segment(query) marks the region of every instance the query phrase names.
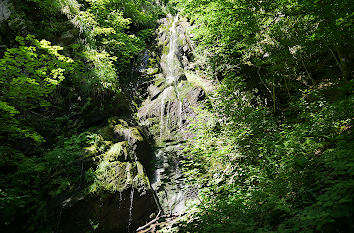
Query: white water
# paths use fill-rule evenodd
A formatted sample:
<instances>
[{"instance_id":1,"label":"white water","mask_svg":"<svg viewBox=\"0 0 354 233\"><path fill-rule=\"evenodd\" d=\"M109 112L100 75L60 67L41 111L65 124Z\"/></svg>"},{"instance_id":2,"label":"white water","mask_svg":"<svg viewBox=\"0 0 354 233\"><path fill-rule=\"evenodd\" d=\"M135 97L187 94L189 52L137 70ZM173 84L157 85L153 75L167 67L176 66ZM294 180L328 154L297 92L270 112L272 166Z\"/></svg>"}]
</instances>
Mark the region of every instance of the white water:
<instances>
[{"instance_id":1,"label":"white water","mask_svg":"<svg viewBox=\"0 0 354 233\"><path fill-rule=\"evenodd\" d=\"M165 170L160 166L158 166L155 170L154 179L151 184L152 188L155 190L156 190L160 187L157 186L161 183L161 173ZM163 160L164 153L163 150L158 150L158 151L155 156L156 156L156 160L161 161Z\"/></svg>"},{"instance_id":2,"label":"white water","mask_svg":"<svg viewBox=\"0 0 354 233\"><path fill-rule=\"evenodd\" d=\"M181 148L181 146L167 143L167 145L156 152L157 167L154 175L154 179L151 183L152 188L156 191L161 206L165 213L174 214L182 214L185 210L186 195L183 189L183 182L181 181L182 173L179 167L179 159L178 159ZM181 75L181 65L178 59L178 34L177 29L178 19L178 15L174 17L169 33L169 52L165 57L166 67L163 69L166 76L166 82L167 86L161 94L160 119L160 140L167 139L169 138L170 130L177 126L177 130L181 130L183 124L182 120L183 106L181 99L181 94L178 89L179 79Z\"/></svg>"},{"instance_id":3,"label":"white water","mask_svg":"<svg viewBox=\"0 0 354 233\"><path fill-rule=\"evenodd\" d=\"M163 138L164 132L164 120L165 104L167 92L165 89L161 95L162 95L161 101L160 118L160 140L164 139Z\"/></svg>"},{"instance_id":4,"label":"white water","mask_svg":"<svg viewBox=\"0 0 354 233\"><path fill-rule=\"evenodd\" d=\"M130 201L129 216L128 228L128 232L130 232L131 225L132 219L133 202L134 194L134 187L132 187L131 190Z\"/></svg>"},{"instance_id":5,"label":"white water","mask_svg":"<svg viewBox=\"0 0 354 233\"><path fill-rule=\"evenodd\" d=\"M167 56L167 75L166 80L167 84L172 85L173 85L178 101L178 110L177 114L178 118L178 125L181 129L182 125L182 110L183 104L180 98L180 94L178 88L177 89L179 79L179 75L180 65L176 52L178 52L178 38L177 29L178 15L176 15L173 22L169 32L170 32L169 52Z\"/></svg>"},{"instance_id":6,"label":"white water","mask_svg":"<svg viewBox=\"0 0 354 233\"><path fill-rule=\"evenodd\" d=\"M170 84L178 82L178 76L176 68L179 68L177 64L178 64L178 59L176 55L176 52L178 48L178 44L177 27L178 16L179 15L175 16L174 20L170 29L170 35L169 52L167 56L167 69L168 67L166 80L168 84Z\"/></svg>"},{"instance_id":7,"label":"white water","mask_svg":"<svg viewBox=\"0 0 354 233\"><path fill-rule=\"evenodd\" d=\"M166 138L166 134L168 133L168 129L170 113L171 104L172 104L170 97L173 91L173 87L171 86L170 86L164 90L161 95L162 95L161 99L160 116L160 140L163 140L163 138ZM167 114L165 117L165 111ZM166 104L167 102L167 106Z\"/></svg>"}]
</instances>

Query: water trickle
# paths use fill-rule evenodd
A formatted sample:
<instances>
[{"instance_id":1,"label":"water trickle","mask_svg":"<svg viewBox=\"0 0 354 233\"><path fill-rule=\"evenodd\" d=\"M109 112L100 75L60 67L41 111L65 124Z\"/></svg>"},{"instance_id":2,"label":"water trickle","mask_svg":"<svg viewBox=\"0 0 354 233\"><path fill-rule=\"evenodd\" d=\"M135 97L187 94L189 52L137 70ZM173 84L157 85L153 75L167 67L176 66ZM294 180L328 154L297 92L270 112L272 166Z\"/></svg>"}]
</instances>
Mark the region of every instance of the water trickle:
<instances>
[{"instance_id":1,"label":"water trickle","mask_svg":"<svg viewBox=\"0 0 354 233\"><path fill-rule=\"evenodd\" d=\"M176 55L176 51L178 50L178 42L177 27L178 15L176 15L174 20L170 29L170 37L169 48L169 52L167 56L167 65L166 80L168 84L176 84L178 81L179 76L178 73L180 66L179 68L179 63L178 59Z\"/></svg>"},{"instance_id":2,"label":"water trickle","mask_svg":"<svg viewBox=\"0 0 354 233\"><path fill-rule=\"evenodd\" d=\"M161 103L161 107L160 112L161 110L160 117L160 138L161 142L163 140L164 126L164 120L165 104L167 92L165 89L162 94Z\"/></svg>"},{"instance_id":3,"label":"water trickle","mask_svg":"<svg viewBox=\"0 0 354 233\"><path fill-rule=\"evenodd\" d=\"M130 201L129 216L128 228L128 232L130 232L131 225L132 219L133 202L134 194L134 187L131 188Z\"/></svg>"},{"instance_id":4,"label":"water trickle","mask_svg":"<svg viewBox=\"0 0 354 233\"><path fill-rule=\"evenodd\" d=\"M156 161L159 161L159 162L156 167L154 175L153 180L151 180L151 185L154 190L158 190L161 182L161 173L165 170L162 167L162 163L161 161L163 161L164 151L159 149L155 155L156 157Z\"/></svg>"},{"instance_id":5,"label":"water trickle","mask_svg":"<svg viewBox=\"0 0 354 233\"><path fill-rule=\"evenodd\" d=\"M183 109L183 103L181 99L180 100L180 96L177 87L176 90L178 102L178 119L179 117L178 121L178 125L181 129L183 125L183 124L182 111L183 113L182 109L183 111L182 107Z\"/></svg>"},{"instance_id":6,"label":"water trickle","mask_svg":"<svg viewBox=\"0 0 354 233\"><path fill-rule=\"evenodd\" d=\"M170 141L175 139L176 132L180 131L183 125L183 109L182 94L179 89L184 87L179 83L182 71L181 64L178 58L179 46L178 38L179 38L177 27L178 25L178 15L174 17L171 27L169 30L169 50L168 54L164 56L162 65L166 80L167 87L162 91L160 99L161 103L160 110L160 138L161 142L165 139L165 146L156 152L155 156L156 156L157 165L153 179L151 183L152 188L155 190L161 206L165 213L176 214L182 214L185 210L186 196L182 179L182 173L179 166L179 162L181 155L182 146Z\"/></svg>"},{"instance_id":7,"label":"water trickle","mask_svg":"<svg viewBox=\"0 0 354 233\"><path fill-rule=\"evenodd\" d=\"M179 91L177 87L178 85L179 77L180 65L176 52L178 52L178 36L177 29L178 15L176 15L173 22L169 32L170 32L169 52L167 56L167 72L166 82L171 85L172 85L175 91L178 102L177 121L178 121L177 125L182 128L182 110L183 104L181 100Z\"/></svg>"}]
</instances>

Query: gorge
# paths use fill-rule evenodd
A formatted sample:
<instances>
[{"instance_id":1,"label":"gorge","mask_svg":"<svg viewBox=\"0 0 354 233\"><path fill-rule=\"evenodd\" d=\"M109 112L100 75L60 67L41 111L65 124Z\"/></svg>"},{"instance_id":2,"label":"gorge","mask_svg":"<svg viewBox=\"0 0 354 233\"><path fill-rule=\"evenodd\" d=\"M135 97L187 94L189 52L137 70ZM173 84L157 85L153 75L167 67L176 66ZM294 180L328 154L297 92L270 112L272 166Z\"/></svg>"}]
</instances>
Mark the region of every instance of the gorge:
<instances>
[{"instance_id":1,"label":"gorge","mask_svg":"<svg viewBox=\"0 0 354 233\"><path fill-rule=\"evenodd\" d=\"M354 5L348 0L317 1L303 0L202 0L0 0L0 231L8 233L38 232L49 233L115 233L238 232L243 233L266 232L353 232L354 157L353 130Z\"/></svg>"}]
</instances>

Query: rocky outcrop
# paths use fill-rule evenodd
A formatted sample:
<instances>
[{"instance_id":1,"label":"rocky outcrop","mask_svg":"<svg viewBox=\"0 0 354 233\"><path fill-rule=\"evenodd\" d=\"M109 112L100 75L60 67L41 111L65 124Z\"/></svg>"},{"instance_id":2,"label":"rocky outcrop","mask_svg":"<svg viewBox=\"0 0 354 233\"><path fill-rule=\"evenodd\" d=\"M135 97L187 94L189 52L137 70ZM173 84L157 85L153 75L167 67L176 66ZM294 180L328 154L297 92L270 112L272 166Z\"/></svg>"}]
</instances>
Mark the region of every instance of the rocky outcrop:
<instances>
[{"instance_id":1,"label":"rocky outcrop","mask_svg":"<svg viewBox=\"0 0 354 233\"><path fill-rule=\"evenodd\" d=\"M128 189L118 194L108 194L100 196L91 195L76 201L68 208L64 208L61 215L60 228L59 232L102 232L106 233L129 232L135 232L135 229L145 224L156 214L155 202L151 193L146 193L145 195L141 195L137 190L132 189Z\"/></svg>"},{"instance_id":2,"label":"rocky outcrop","mask_svg":"<svg viewBox=\"0 0 354 233\"><path fill-rule=\"evenodd\" d=\"M161 25L158 30L158 40L157 44L161 53L159 68L163 72L155 75L153 81L148 88L149 96L142 105L138 112L138 116L141 125L148 127L158 143L174 140L181 141L188 139L191 135L187 130L189 123L195 116L192 109L200 105L200 101L205 97L205 93L202 87L188 80L185 72L188 68L192 57L193 45L188 32L189 24L185 19L179 18L172 17L160 20Z\"/></svg>"},{"instance_id":3,"label":"rocky outcrop","mask_svg":"<svg viewBox=\"0 0 354 233\"><path fill-rule=\"evenodd\" d=\"M88 157L94 161L95 166L91 167L92 172L86 173L91 175L92 182L88 184L86 188L80 192L68 198L63 202L63 206L60 223L59 232L134 232L138 227L143 225L150 220L151 217L157 214L158 210L158 204L146 173L145 167L149 167L152 159L152 152L144 134L140 128L118 117L113 117L108 120L108 125L99 129L91 145L85 149Z\"/></svg>"},{"instance_id":4,"label":"rocky outcrop","mask_svg":"<svg viewBox=\"0 0 354 233\"><path fill-rule=\"evenodd\" d=\"M0 23L5 20L6 20L10 17L11 13L9 6L9 0L4 0L0 2Z\"/></svg>"},{"instance_id":5,"label":"rocky outcrop","mask_svg":"<svg viewBox=\"0 0 354 233\"><path fill-rule=\"evenodd\" d=\"M148 97L142 104L138 111L139 124L147 128L157 143L158 148L155 151L155 156L154 160L156 169L150 179L153 188L158 196L159 202L166 215L173 214L182 214L186 209L187 202L192 201L196 198L197 191L185 186L181 162L184 158L183 150L185 145L185 141L194 136L188 128L191 123L196 120L196 114L194 109L201 107L202 101L206 96L206 82L195 74L191 68L191 63L193 47L188 31L189 25L187 21L179 17L170 17L160 20L161 25L158 30L158 39L157 44L161 53L161 57L155 59L161 62L155 66L162 72L153 76L150 85L147 89Z\"/></svg>"},{"instance_id":6,"label":"rocky outcrop","mask_svg":"<svg viewBox=\"0 0 354 233\"><path fill-rule=\"evenodd\" d=\"M137 68L144 72L144 85L146 98L142 103L137 114L139 125L131 118L111 117L108 121L106 126L100 128L97 132L97 137L93 139L92 145L86 148L87 154L94 162L95 166L91 167L93 182L87 185L86 191L67 198L63 203L59 232L84 232L88 231L99 232L131 232L145 224L160 211L165 214L182 214L186 209L186 202L194 200L197 192L184 184L181 161L184 157L183 150L185 141L194 136L188 129L190 123L196 119L195 108L201 107L201 102L206 96L205 82L190 70L193 46L187 32L188 23L182 19L171 17L162 21L158 36L158 44L161 56L154 52L145 52L142 65ZM153 152L147 140L146 129L154 139L157 149Z\"/></svg>"},{"instance_id":7,"label":"rocky outcrop","mask_svg":"<svg viewBox=\"0 0 354 233\"><path fill-rule=\"evenodd\" d=\"M182 82L176 87L177 91L170 87L160 91L158 94L152 95L144 102L142 107L139 110L138 114L141 124L149 128L151 133L154 135L158 142L174 140L181 141L186 140L192 136L187 130L189 123L196 117L192 108L199 106L200 101L205 98L205 91L200 87L194 87L188 82ZM157 85L152 88L158 89Z\"/></svg>"}]
</instances>

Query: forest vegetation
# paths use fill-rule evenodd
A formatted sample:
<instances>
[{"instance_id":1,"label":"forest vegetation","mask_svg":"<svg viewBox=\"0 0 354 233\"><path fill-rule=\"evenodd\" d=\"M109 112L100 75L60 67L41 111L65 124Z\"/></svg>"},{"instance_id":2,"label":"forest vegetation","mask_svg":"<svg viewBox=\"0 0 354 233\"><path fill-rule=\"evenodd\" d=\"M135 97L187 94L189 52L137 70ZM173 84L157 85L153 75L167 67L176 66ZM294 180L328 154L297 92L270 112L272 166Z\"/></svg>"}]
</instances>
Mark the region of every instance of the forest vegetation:
<instances>
[{"instance_id":1,"label":"forest vegetation","mask_svg":"<svg viewBox=\"0 0 354 233\"><path fill-rule=\"evenodd\" d=\"M113 122L112 117L120 117L120 125L137 124L136 110L146 97L144 84L151 75L143 75L139 72L142 55L147 51L158 50L155 38L159 20L169 14L182 16L192 25L188 30L193 42L193 71L201 77L214 83L213 92L208 92L189 127L193 136L184 142L182 169L185 184L198 190L197 203L173 224L172 228L160 232L354 232L354 143L353 139L354 101L353 84L354 68L354 3L349 0L165 0L4 0L0 5L0 219L1 232L77 232L60 229L61 210L64 202L78 192L100 197L118 192L116 187L102 181L102 161L109 145L102 133L107 122ZM101 223L89 220L92 228L81 232L108 232L97 226ZM160 61L151 58L147 63L152 67ZM86 152L95 145L94 153ZM150 140L152 147L156 141Z\"/></svg>"}]
</instances>

